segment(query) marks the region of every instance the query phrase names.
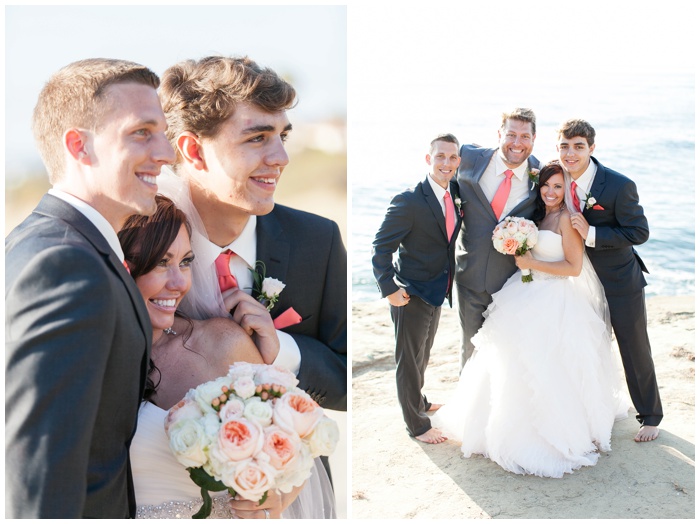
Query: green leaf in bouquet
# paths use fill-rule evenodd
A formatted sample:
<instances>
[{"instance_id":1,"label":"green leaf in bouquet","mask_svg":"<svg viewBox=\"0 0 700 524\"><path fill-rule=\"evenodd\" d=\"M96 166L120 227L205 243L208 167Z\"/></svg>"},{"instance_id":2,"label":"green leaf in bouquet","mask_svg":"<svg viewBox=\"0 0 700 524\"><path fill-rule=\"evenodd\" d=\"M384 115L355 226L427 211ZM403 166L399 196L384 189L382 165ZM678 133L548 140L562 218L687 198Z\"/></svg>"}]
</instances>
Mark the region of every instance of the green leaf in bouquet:
<instances>
[{"instance_id":1,"label":"green leaf in bouquet","mask_svg":"<svg viewBox=\"0 0 700 524\"><path fill-rule=\"evenodd\" d=\"M203 500L203 504L199 511L191 517L194 519L201 519L206 518L211 514L212 506L212 500L209 491L215 492L228 490L231 491L227 486L220 481L215 480L212 476L207 473L201 466L197 468L187 468L191 478L196 485L200 486L201 490L201 495ZM235 491L231 494L235 495Z\"/></svg>"}]
</instances>

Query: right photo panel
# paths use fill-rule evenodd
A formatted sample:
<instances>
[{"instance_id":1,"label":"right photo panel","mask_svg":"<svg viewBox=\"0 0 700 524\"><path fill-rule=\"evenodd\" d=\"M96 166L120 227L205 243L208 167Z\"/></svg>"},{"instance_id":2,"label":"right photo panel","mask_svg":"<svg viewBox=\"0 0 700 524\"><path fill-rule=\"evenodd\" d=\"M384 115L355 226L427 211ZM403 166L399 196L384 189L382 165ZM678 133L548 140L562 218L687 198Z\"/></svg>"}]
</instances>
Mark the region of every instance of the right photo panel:
<instances>
[{"instance_id":1,"label":"right photo panel","mask_svg":"<svg viewBox=\"0 0 700 524\"><path fill-rule=\"evenodd\" d=\"M440 3L414 7L348 5L348 151L352 377L350 518L355 519L695 518L695 83L698 61L690 54L692 23L680 1L671 0L661 12L629 3L532 4Z\"/></svg>"}]
</instances>

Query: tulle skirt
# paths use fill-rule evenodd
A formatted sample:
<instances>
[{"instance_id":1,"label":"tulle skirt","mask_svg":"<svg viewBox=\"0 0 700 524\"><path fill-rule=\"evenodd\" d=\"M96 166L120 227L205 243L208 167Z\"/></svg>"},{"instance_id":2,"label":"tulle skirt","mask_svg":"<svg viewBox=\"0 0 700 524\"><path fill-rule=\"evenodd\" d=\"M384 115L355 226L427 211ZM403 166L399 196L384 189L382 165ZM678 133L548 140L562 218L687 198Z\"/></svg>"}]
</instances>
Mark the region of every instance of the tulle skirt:
<instances>
[{"instance_id":1,"label":"tulle skirt","mask_svg":"<svg viewBox=\"0 0 700 524\"><path fill-rule=\"evenodd\" d=\"M612 350L609 330L572 279L536 273L533 282L523 284L518 271L494 297L483 326L473 339L475 353L465 366L453 397L433 416L433 426L440 428L446 435L461 442L464 455L480 454L489 458L510 472L550 477L560 477L581 467L596 464L600 451L609 451L613 421L627 416L629 401L623 385L619 356Z\"/></svg>"}]
</instances>

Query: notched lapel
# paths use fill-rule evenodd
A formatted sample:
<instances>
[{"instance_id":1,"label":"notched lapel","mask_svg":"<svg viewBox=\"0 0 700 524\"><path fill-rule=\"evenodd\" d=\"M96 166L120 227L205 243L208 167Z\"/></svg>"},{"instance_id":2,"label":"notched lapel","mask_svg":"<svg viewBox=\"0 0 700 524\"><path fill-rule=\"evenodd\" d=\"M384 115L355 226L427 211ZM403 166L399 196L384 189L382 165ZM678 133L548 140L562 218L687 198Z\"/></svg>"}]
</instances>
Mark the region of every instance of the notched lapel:
<instances>
[{"instance_id":1,"label":"notched lapel","mask_svg":"<svg viewBox=\"0 0 700 524\"><path fill-rule=\"evenodd\" d=\"M422 184L422 189L423 195L435 218L444 236L445 240L447 240L447 235L445 219L442 209L432 188L426 177Z\"/></svg>"},{"instance_id":2,"label":"notched lapel","mask_svg":"<svg viewBox=\"0 0 700 524\"><path fill-rule=\"evenodd\" d=\"M266 270L266 276L272 277L285 282L287 278L290 247L290 242L283 237L283 229L277 218L273 213L266 215L257 217L256 234L257 240L256 255L256 259L264 263Z\"/></svg>"}]
</instances>

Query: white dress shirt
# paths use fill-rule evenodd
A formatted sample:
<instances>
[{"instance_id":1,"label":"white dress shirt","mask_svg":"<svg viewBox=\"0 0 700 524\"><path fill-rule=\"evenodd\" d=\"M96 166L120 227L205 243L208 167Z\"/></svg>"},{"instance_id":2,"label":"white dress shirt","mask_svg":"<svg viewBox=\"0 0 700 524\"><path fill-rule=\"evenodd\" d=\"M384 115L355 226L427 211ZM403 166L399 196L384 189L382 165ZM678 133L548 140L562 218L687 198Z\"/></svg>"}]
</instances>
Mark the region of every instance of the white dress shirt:
<instances>
[{"instance_id":1,"label":"white dress shirt","mask_svg":"<svg viewBox=\"0 0 700 524\"><path fill-rule=\"evenodd\" d=\"M446 191L450 194L450 198L452 198L451 193L449 190L449 183L447 188L443 188L433 179L431 175L427 177L431 187L433 190L442 210L444 217L446 212L445 205L444 196Z\"/></svg>"},{"instance_id":2,"label":"white dress shirt","mask_svg":"<svg viewBox=\"0 0 700 524\"><path fill-rule=\"evenodd\" d=\"M109 222L95 209L85 202L70 194L54 188L50 188L48 193L55 197L60 199L73 207L86 217L99 231L107 241L111 248L115 253L120 261L124 263L124 254L118 239L117 233Z\"/></svg>"},{"instance_id":3,"label":"white dress shirt","mask_svg":"<svg viewBox=\"0 0 700 524\"><path fill-rule=\"evenodd\" d=\"M576 182L576 193L579 198L581 211L585 210L585 204L586 196L590 191L597 169L595 162L589 160L589 164L586 170L574 182ZM595 247L596 227L589 225L589 230L588 235L585 240L585 245L591 247Z\"/></svg>"},{"instance_id":4,"label":"white dress shirt","mask_svg":"<svg viewBox=\"0 0 700 524\"><path fill-rule=\"evenodd\" d=\"M252 295L253 278L250 270L255 267L257 248L256 231L257 217L252 215L241 233L233 242L223 248L202 237L197 244L197 250L195 256L204 262L207 267L212 267L219 254L228 249L236 254L230 258L230 267L231 273L236 279L240 289ZM284 331L276 330L280 344L280 350L273 364L287 369L296 375L299 371L301 358L299 347L293 337Z\"/></svg>"},{"instance_id":5,"label":"white dress shirt","mask_svg":"<svg viewBox=\"0 0 700 524\"><path fill-rule=\"evenodd\" d=\"M491 160L479 181L480 186L489 202L492 202L498 189L505 178L505 171L509 169L513 170L514 175L511 180L511 189L507 200L503 210L501 216L497 217L499 221L506 217L515 206L526 199L529 193L529 178L527 175L528 164L527 160L517 167L513 169L509 168L505 163L500 150L497 150L493 155Z\"/></svg>"}]
</instances>

